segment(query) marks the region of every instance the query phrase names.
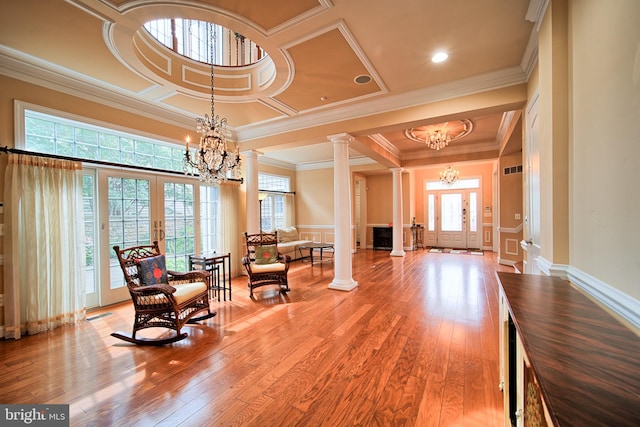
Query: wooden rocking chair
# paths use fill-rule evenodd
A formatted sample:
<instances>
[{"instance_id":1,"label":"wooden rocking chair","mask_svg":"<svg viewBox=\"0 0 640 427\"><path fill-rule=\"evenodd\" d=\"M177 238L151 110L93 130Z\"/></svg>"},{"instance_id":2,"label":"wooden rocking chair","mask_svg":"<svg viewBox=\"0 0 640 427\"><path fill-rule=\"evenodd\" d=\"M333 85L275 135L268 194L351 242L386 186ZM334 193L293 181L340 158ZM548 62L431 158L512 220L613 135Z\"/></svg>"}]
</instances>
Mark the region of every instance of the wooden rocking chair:
<instances>
[{"instance_id":1,"label":"wooden rocking chair","mask_svg":"<svg viewBox=\"0 0 640 427\"><path fill-rule=\"evenodd\" d=\"M166 270L164 256L159 252L158 242L154 241L151 245L136 246L122 249L118 246L113 247L118 259L135 308L135 317L132 335L114 331L111 336L133 343L144 345L163 345L184 339L189 335L181 330L182 325L195 323L215 316L218 313L210 311L208 286L210 273L202 270L181 273ZM166 338L155 339L145 338L136 338L136 331L153 327L169 328L176 331L176 335ZM193 317L200 312L206 312L201 317Z\"/></svg>"},{"instance_id":2,"label":"wooden rocking chair","mask_svg":"<svg viewBox=\"0 0 640 427\"><path fill-rule=\"evenodd\" d=\"M277 245L278 243L277 232L269 233L249 234L245 233L247 253L242 259L242 263L245 267L248 274L248 287L250 291L250 297L253 298L253 289L267 285L279 285L281 293L287 293L290 289L288 283L288 271L291 258L287 255L282 255L278 253Z\"/></svg>"}]
</instances>

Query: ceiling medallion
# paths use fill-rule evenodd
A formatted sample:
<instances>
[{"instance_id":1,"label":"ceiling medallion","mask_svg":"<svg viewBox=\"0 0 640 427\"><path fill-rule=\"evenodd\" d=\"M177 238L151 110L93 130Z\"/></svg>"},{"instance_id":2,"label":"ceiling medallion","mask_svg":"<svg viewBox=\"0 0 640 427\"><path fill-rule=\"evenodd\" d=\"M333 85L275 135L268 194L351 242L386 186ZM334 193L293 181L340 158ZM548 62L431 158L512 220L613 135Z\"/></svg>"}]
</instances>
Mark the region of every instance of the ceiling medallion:
<instances>
[{"instance_id":1,"label":"ceiling medallion","mask_svg":"<svg viewBox=\"0 0 640 427\"><path fill-rule=\"evenodd\" d=\"M473 129L473 123L468 119L462 119L431 125L421 126L414 128L406 129L404 133L407 138L416 142L426 144L429 149L439 150L446 147L452 141L462 138L470 133Z\"/></svg>"}]
</instances>

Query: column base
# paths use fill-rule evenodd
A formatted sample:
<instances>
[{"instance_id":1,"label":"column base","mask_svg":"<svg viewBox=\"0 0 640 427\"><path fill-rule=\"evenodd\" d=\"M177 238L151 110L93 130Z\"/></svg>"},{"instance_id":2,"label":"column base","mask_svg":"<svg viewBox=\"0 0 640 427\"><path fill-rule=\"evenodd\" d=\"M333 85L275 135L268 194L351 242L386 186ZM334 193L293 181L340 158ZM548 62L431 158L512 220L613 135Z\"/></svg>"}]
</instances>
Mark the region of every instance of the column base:
<instances>
[{"instance_id":1,"label":"column base","mask_svg":"<svg viewBox=\"0 0 640 427\"><path fill-rule=\"evenodd\" d=\"M358 282L357 282L353 280L340 280L334 279L328 286L329 290L330 289L345 291L350 291L358 287Z\"/></svg>"},{"instance_id":2,"label":"column base","mask_svg":"<svg viewBox=\"0 0 640 427\"><path fill-rule=\"evenodd\" d=\"M406 254L404 250L392 250L390 254L390 256L400 257L404 257Z\"/></svg>"}]
</instances>

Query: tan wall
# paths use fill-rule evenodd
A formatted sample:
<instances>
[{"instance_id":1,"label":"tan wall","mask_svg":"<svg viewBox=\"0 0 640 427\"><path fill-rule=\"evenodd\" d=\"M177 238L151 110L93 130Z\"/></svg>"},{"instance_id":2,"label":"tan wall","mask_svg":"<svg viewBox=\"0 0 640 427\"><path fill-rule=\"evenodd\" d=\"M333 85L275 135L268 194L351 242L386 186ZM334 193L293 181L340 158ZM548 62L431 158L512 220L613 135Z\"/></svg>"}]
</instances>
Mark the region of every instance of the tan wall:
<instances>
[{"instance_id":1,"label":"tan wall","mask_svg":"<svg viewBox=\"0 0 640 427\"><path fill-rule=\"evenodd\" d=\"M523 207L523 173L518 173L505 175L503 172L504 168L513 166L522 165L522 153L518 152L501 158L498 172L500 181L500 209L499 216L500 220L499 245L499 257L501 262L505 262L512 265L518 262L522 261L523 256L520 244L523 234L523 220L524 216Z\"/></svg>"},{"instance_id":2,"label":"tan wall","mask_svg":"<svg viewBox=\"0 0 640 427\"><path fill-rule=\"evenodd\" d=\"M639 256L640 228L638 220L640 209L640 192L637 188L640 181L640 140L637 127L640 110L640 2L636 0L617 0L614 8L607 2L595 0L570 2L569 16L571 32L570 63L573 71L571 75L571 141L570 181L571 195L569 212L571 265L626 294L640 301L640 265Z\"/></svg>"},{"instance_id":3,"label":"tan wall","mask_svg":"<svg viewBox=\"0 0 640 427\"><path fill-rule=\"evenodd\" d=\"M393 177L390 171L389 172L370 175L366 177L366 190L367 228L364 244L368 247L372 247L373 243L373 227L378 226L387 226L393 224ZM409 175L406 171L402 173L402 198L403 210L402 214L403 218L403 241L405 246L410 244L411 238L408 227L411 221L410 199L413 195L413 191L410 185L410 179Z\"/></svg>"},{"instance_id":4,"label":"tan wall","mask_svg":"<svg viewBox=\"0 0 640 427\"><path fill-rule=\"evenodd\" d=\"M366 190L367 204L367 214L368 224L381 225L387 225L393 222L393 207L392 203L393 185L391 172L385 174L371 175L367 177L367 186Z\"/></svg>"},{"instance_id":5,"label":"tan wall","mask_svg":"<svg viewBox=\"0 0 640 427\"><path fill-rule=\"evenodd\" d=\"M313 169L315 170L298 171L296 175L297 179L296 207L297 211L297 223L303 225L334 225L334 184L333 169Z\"/></svg>"},{"instance_id":6,"label":"tan wall","mask_svg":"<svg viewBox=\"0 0 640 427\"><path fill-rule=\"evenodd\" d=\"M568 77L566 1L551 2L540 30L539 43L540 125L540 211L541 233L540 240L542 257L554 263L569 264L568 179L569 162L568 157L569 118L568 101L569 94Z\"/></svg>"}]
</instances>

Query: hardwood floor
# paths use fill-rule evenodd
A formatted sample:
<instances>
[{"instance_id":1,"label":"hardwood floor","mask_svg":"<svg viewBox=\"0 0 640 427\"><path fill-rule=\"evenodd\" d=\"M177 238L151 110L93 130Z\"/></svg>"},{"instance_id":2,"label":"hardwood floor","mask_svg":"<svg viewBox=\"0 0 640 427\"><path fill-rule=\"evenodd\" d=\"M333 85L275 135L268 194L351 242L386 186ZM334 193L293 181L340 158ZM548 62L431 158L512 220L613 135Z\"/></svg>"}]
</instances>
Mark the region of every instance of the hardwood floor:
<instances>
[{"instance_id":1,"label":"hardwood floor","mask_svg":"<svg viewBox=\"0 0 640 427\"><path fill-rule=\"evenodd\" d=\"M353 277L360 285L349 293L326 288L333 278L332 263L310 265L296 260L289 273L291 291L285 298L270 287L255 289L256 301L249 299L245 276L233 279L233 302L212 302L219 315L200 325L184 327L190 337L166 347L144 347L131 345L109 336L115 330L130 331L133 314L130 302L88 313L89 320L78 325L20 339L0 342L0 403L70 403L71 426L123 426L321 426L372 425L441 426L503 426L502 394L499 390L498 321L498 288L494 271L514 271L497 263L496 255L486 251L484 256L428 253L422 250L407 253L405 257L390 257L388 251L363 250L353 256Z\"/></svg>"}]
</instances>

